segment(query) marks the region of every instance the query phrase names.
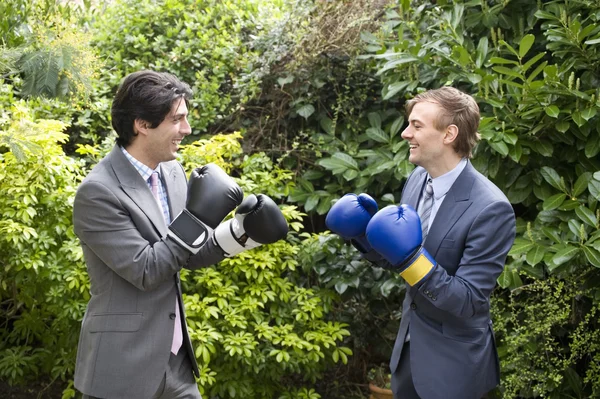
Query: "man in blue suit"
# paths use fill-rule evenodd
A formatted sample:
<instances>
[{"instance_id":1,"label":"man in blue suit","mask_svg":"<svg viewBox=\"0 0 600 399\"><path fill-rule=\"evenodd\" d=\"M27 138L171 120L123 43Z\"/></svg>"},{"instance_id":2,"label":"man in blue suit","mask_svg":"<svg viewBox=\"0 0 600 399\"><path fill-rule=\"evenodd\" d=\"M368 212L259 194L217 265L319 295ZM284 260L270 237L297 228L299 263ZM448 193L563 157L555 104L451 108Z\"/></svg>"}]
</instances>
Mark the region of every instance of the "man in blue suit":
<instances>
[{"instance_id":1,"label":"man in blue suit","mask_svg":"<svg viewBox=\"0 0 600 399\"><path fill-rule=\"evenodd\" d=\"M348 194L335 204L327 217L327 225L334 232L348 239L373 263L398 271L407 284L401 322L391 359L392 387L395 399L479 399L499 384L499 365L490 316L490 297L515 237L515 218L513 210L505 195L490 181L474 169L469 160L478 139L479 108L472 97L450 86L420 94L406 104L409 125L401 135L410 145L409 161L417 166L404 185L400 206L389 206L377 212L376 202L367 195Z\"/></svg>"}]
</instances>

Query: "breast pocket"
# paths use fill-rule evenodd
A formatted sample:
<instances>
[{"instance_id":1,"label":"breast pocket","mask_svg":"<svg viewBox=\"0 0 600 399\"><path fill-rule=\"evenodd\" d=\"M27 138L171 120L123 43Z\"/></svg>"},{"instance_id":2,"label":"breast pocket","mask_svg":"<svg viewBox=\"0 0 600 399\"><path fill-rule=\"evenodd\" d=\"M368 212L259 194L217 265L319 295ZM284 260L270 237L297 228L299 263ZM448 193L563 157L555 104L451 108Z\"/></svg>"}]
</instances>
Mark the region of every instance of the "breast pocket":
<instances>
[{"instance_id":1,"label":"breast pocket","mask_svg":"<svg viewBox=\"0 0 600 399\"><path fill-rule=\"evenodd\" d=\"M134 332L139 330L142 322L143 313L103 313L99 314L93 314L89 316L89 331L93 333L98 332Z\"/></svg>"}]
</instances>

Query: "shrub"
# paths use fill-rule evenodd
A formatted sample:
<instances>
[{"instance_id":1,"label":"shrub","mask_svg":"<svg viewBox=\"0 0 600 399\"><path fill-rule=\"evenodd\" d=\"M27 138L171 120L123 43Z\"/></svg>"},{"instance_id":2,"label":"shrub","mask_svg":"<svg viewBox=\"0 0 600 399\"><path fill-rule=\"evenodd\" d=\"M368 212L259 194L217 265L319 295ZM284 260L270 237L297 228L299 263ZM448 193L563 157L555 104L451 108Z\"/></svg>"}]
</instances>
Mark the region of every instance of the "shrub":
<instances>
[{"instance_id":1,"label":"shrub","mask_svg":"<svg viewBox=\"0 0 600 399\"><path fill-rule=\"evenodd\" d=\"M319 393L301 385L315 383L327 366L340 361L346 363L351 350L338 344L349 334L344 323L326 320L326 315L331 311L334 298L325 291L295 284L294 276L298 265L297 254L303 243L300 233L302 215L294 206L284 205L282 210L292 228L287 239L224 260L214 267L182 273L184 296L191 336L195 346L201 374L199 382L202 394L244 398L289 397L320 398ZM246 193L266 193L276 200L285 195L291 180L291 173L277 169L264 155L256 154L242 160L235 170L241 177L237 180ZM234 154L240 153L239 135L218 135L209 140L199 140L183 149L182 159L188 167L214 162L223 165L226 170L231 170Z\"/></svg>"},{"instance_id":2,"label":"shrub","mask_svg":"<svg viewBox=\"0 0 600 399\"><path fill-rule=\"evenodd\" d=\"M41 375L65 380L71 378L78 338L79 322L83 317L89 286L87 275L78 241L73 231L71 221L71 206L75 190L85 170L78 161L65 157L60 144L68 138L63 132L65 125L59 121L33 119L25 101L18 101L8 113L11 122L2 124L0 134L0 210L0 318L0 378L13 385Z\"/></svg>"}]
</instances>

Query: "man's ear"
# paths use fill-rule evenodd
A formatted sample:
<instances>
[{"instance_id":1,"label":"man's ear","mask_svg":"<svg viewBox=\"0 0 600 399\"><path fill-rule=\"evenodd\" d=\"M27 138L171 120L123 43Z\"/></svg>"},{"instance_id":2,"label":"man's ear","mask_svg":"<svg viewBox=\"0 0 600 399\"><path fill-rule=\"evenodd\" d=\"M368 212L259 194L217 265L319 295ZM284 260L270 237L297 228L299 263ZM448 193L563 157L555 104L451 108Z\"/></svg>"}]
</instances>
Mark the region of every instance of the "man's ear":
<instances>
[{"instance_id":1,"label":"man's ear","mask_svg":"<svg viewBox=\"0 0 600 399\"><path fill-rule=\"evenodd\" d=\"M146 135L148 132L149 127L149 123L148 122L138 118L134 120L134 132L138 134L142 134Z\"/></svg>"},{"instance_id":2,"label":"man's ear","mask_svg":"<svg viewBox=\"0 0 600 399\"><path fill-rule=\"evenodd\" d=\"M450 124L446 129L444 136L444 143L446 144L450 144L454 142L458 136L458 128L455 124Z\"/></svg>"}]
</instances>

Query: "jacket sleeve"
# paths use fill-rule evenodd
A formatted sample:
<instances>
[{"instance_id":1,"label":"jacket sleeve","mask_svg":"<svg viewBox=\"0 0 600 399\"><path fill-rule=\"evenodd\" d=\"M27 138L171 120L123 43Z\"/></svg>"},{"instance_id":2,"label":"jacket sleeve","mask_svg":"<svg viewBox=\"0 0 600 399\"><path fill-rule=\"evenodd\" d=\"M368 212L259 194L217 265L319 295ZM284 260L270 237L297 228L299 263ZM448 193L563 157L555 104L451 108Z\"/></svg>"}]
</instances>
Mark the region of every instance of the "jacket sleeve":
<instances>
[{"instance_id":1,"label":"jacket sleeve","mask_svg":"<svg viewBox=\"0 0 600 399\"><path fill-rule=\"evenodd\" d=\"M497 279L503 270L506 258L514 240L516 232L515 218L513 210L509 203L505 201L496 201L484 208L475 218L466 237L465 246L460 263L454 276L448 274L444 268L437 264L430 275L419 284L418 290L432 305L457 317L466 318L471 317L483 308L489 306L489 297L496 284ZM443 258L438 260L443 263Z\"/></svg>"}]
</instances>

